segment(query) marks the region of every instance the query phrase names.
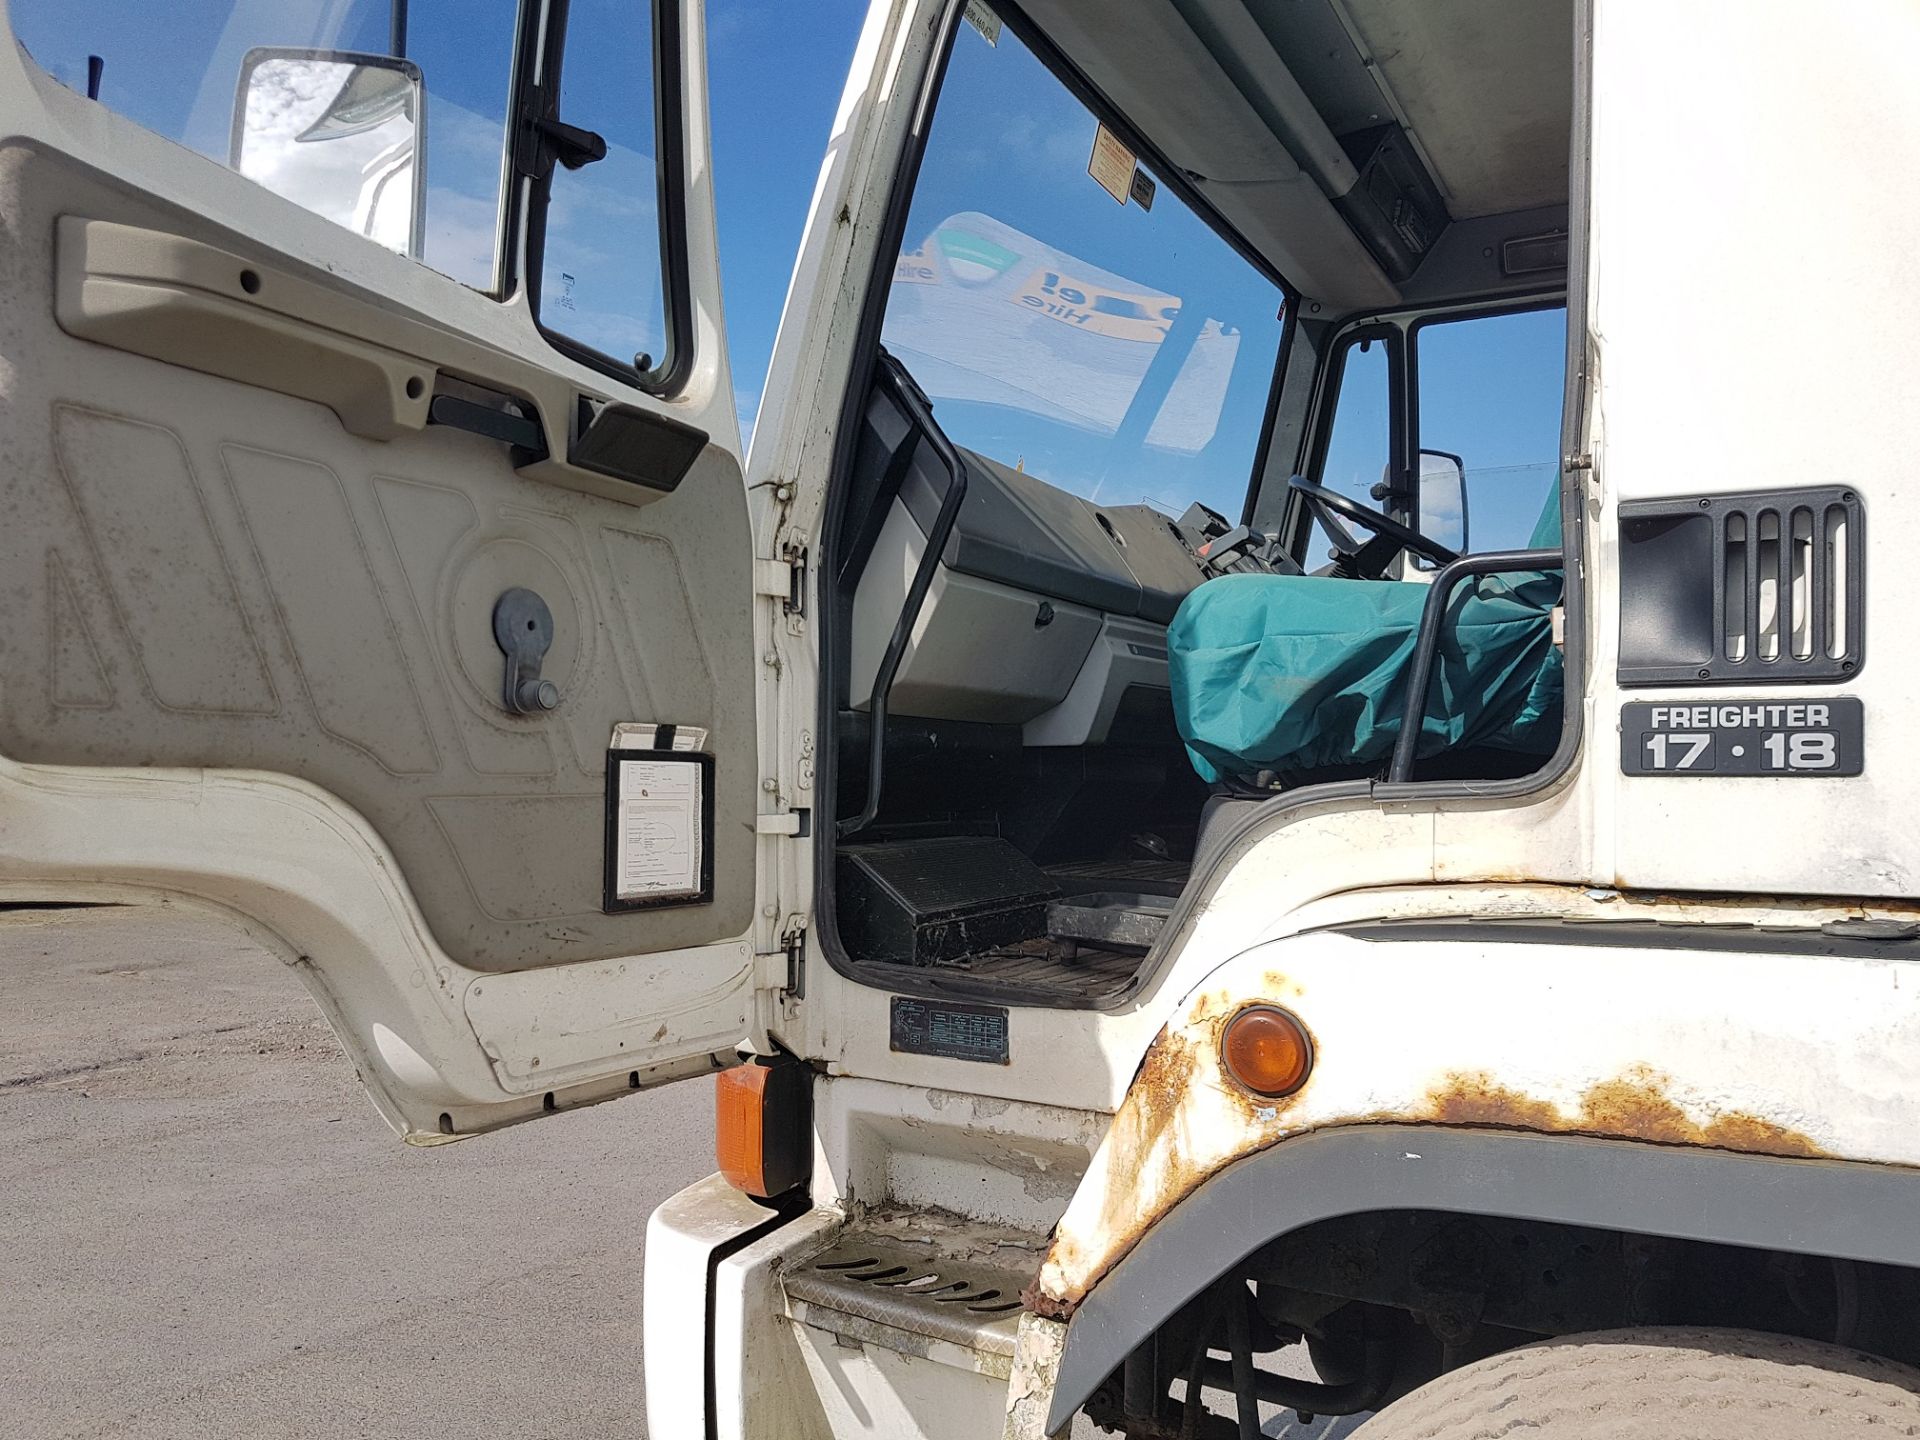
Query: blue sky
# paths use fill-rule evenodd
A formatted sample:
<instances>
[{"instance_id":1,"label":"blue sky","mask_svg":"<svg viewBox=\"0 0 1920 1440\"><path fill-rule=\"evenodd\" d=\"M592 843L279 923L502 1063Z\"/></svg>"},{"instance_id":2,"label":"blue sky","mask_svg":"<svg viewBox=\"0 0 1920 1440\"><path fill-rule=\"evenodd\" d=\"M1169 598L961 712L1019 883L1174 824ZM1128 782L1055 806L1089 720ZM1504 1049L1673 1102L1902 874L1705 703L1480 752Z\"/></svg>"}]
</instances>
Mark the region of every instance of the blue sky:
<instances>
[{"instance_id":1,"label":"blue sky","mask_svg":"<svg viewBox=\"0 0 1920 1440\"><path fill-rule=\"evenodd\" d=\"M743 431L750 431L807 211L866 7L865 0L808 0L803 4L748 0L708 0L715 188L727 323Z\"/></svg>"}]
</instances>

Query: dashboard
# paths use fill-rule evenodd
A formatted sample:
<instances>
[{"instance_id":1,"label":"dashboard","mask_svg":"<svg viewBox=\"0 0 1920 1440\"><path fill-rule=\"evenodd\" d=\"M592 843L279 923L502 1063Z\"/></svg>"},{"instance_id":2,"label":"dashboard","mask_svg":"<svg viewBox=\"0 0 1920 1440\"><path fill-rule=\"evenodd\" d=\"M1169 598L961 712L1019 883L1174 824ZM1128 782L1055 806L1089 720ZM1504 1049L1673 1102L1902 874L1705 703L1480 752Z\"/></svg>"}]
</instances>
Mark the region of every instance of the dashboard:
<instances>
[{"instance_id":1,"label":"dashboard","mask_svg":"<svg viewBox=\"0 0 1920 1440\"><path fill-rule=\"evenodd\" d=\"M1177 521L1148 505L1099 505L974 452L960 450L967 473L966 492L890 694L891 714L1020 726L1028 746L1073 746L1172 734L1165 628L1188 593L1220 572L1276 568L1224 518L1196 506ZM918 445L894 489L870 482L861 495L873 508L852 603L849 694L853 708L864 709L950 481L928 445ZM911 441L911 423L891 397L876 395L865 419L874 457L895 456ZM1208 557L1208 546L1238 536L1238 550ZM877 457L866 467L871 476L888 463Z\"/></svg>"},{"instance_id":2,"label":"dashboard","mask_svg":"<svg viewBox=\"0 0 1920 1440\"><path fill-rule=\"evenodd\" d=\"M1101 506L975 453L962 450L969 472L968 487L943 561L955 571L1116 615L1137 617L1163 626L1170 622L1182 599L1208 576L1170 517L1146 505ZM935 467L914 467L903 480L899 498L925 539L945 492L945 475Z\"/></svg>"}]
</instances>

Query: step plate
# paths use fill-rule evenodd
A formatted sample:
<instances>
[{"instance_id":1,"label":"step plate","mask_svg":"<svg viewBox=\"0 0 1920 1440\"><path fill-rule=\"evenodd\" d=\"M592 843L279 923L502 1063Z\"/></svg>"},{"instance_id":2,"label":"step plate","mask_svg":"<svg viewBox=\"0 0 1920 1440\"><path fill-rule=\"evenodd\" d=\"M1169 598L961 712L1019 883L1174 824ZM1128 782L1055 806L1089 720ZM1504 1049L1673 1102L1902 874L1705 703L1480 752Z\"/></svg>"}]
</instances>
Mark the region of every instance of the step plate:
<instances>
[{"instance_id":1,"label":"step plate","mask_svg":"<svg viewBox=\"0 0 1920 1440\"><path fill-rule=\"evenodd\" d=\"M901 1228L862 1229L844 1233L832 1248L802 1261L783 1278L793 1318L845 1338L960 1365L1003 1378L1009 1373L1020 1313L1019 1292L1037 1269L1039 1256L1028 1249L1026 1239L998 1244L989 1237L963 1247L950 1248L908 1236Z\"/></svg>"}]
</instances>

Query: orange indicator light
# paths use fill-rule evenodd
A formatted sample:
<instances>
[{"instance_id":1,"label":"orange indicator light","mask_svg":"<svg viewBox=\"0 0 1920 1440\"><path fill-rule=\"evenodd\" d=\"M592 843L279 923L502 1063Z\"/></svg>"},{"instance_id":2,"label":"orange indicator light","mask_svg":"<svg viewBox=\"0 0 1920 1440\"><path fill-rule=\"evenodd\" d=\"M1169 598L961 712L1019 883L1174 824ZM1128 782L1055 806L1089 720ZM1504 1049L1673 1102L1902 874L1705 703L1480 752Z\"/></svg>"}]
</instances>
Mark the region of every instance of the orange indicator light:
<instances>
[{"instance_id":1,"label":"orange indicator light","mask_svg":"<svg viewBox=\"0 0 1920 1440\"><path fill-rule=\"evenodd\" d=\"M1276 1098L1294 1093L1305 1083L1313 1063L1313 1048L1303 1025L1289 1012L1270 1005L1254 1005L1240 1011L1226 1024L1221 1043L1222 1062L1230 1076L1248 1089L1263 1096Z\"/></svg>"}]
</instances>

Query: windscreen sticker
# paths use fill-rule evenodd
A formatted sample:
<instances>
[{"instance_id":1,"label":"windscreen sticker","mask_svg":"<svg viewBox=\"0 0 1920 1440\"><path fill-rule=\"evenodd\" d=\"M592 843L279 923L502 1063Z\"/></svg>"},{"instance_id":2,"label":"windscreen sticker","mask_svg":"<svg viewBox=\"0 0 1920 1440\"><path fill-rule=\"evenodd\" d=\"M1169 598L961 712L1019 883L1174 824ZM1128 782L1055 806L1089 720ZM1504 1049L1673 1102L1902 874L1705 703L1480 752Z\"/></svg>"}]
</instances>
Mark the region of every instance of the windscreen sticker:
<instances>
[{"instance_id":1,"label":"windscreen sticker","mask_svg":"<svg viewBox=\"0 0 1920 1440\"><path fill-rule=\"evenodd\" d=\"M1183 299L1064 252L985 214L961 211L945 218L896 261L887 317L887 347L917 374L938 374L943 398L1011 408L1104 434L1114 434L1184 304ZM1146 443L1178 455L1197 455L1214 439L1243 336L1237 327L1209 317L1200 325L1155 419Z\"/></svg>"},{"instance_id":2,"label":"windscreen sticker","mask_svg":"<svg viewBox=\"0 0 1920 1440\"><path fill-rule=\"evenodd\" d=\"M1035 270L1007 299L1047 317L1094 334L1156 344L1164 340L1180 310L1179 300L1153 291L1125 292L1103 287L1097 282L1043 267Z\"/></svg>"},{"instance_id":3,"label":"windscreen sticker","mask_svg":"<svg viewBox=\"0 0 1920 1440\"><path fill-rule=\"evenodd\" d=\"M1125 205L1133 183L1137 162L1136 155L1103 124L1098 124L1087 172L1120 204Z\"/></svg>"},{"instance_id":4,"label":"windscreen sticker","mask_svg":"<svg viewBox=\"0 0 1920 1440\"><path fill-rule=\"evenodd\" d=\"M990 46L996 46L1002 29L1002 21L983 0L967 0L963 13L965 21L983 37Z\"/></svg>"},{"instance_id":5,"label":"windscreen sticker","mask_svg":"<svg viewBox=\"0 0 1920 1440\"><path fill-rule=\"evenodd\" d=\"M924 284L933 285L942 283L941 273L927 247L923 246L917 249L902 252L896 263L893 284Z\"/></svg>"}]
</instances>

